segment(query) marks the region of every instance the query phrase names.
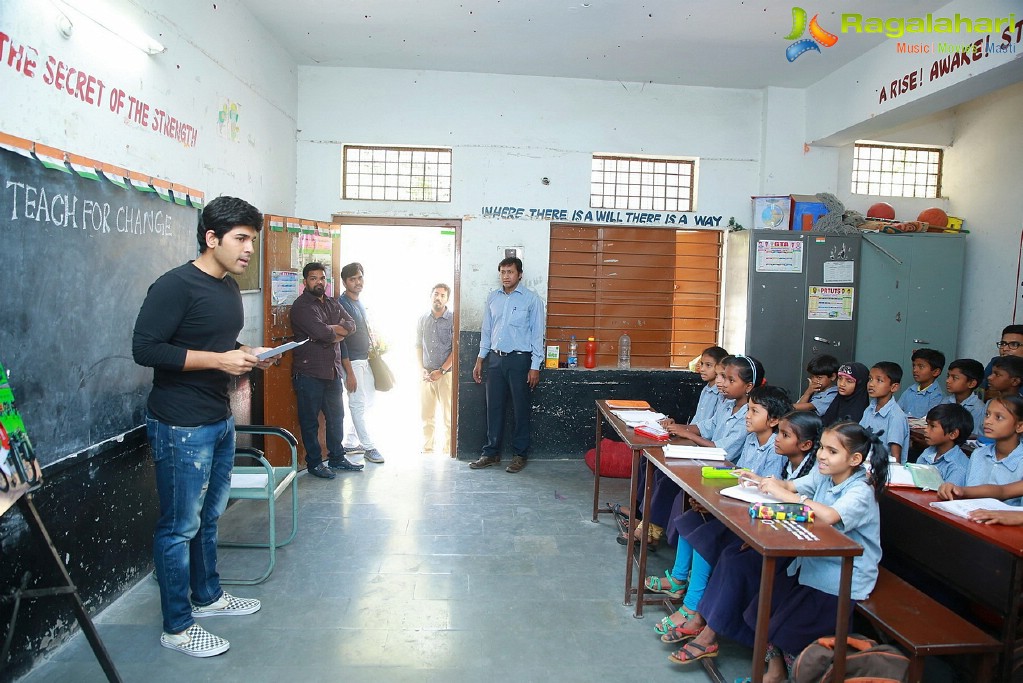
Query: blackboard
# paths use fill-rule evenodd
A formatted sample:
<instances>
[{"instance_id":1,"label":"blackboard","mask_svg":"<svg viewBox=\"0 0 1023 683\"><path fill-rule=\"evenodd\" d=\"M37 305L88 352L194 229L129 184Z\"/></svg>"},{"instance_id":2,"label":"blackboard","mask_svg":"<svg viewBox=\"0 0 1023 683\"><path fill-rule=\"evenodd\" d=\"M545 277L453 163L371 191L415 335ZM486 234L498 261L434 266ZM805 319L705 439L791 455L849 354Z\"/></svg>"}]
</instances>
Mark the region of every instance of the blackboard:
<instances>
[{"instance_id":1,"label":"blackboard","mask_svg":"<svg viewBox=\"0 0 1023 683\"><path fill-rule=\"evenodd\" d=\"M131 338L136 315L150 285L160 274L196 256L197 209L162 199L157 193L122 187L101 176L92 179L70 169L48 168L37 159L0 148L0 257L2 277L0 328L0 350L39 462L45 465L130 431L144 422L145 404L152 381L152 370L135 365L131 353Z\"/></svg>"}]
</instances>

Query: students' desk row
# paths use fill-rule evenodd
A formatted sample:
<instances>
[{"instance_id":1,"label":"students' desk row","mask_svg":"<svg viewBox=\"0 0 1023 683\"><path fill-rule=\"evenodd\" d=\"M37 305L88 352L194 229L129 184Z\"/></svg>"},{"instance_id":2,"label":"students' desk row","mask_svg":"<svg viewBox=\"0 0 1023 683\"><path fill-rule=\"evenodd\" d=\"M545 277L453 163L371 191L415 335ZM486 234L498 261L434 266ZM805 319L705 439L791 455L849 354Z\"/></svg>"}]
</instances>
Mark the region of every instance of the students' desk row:
<instances>
[{"instance_id":1,"label":"students' desk row","mask_svg":"<svg viewBox=\"0 0 1023 683\"><path fill-rule=\"evenodd\" d=\"M923 573L931 575L956 592L993 610L1001 617L1002 625L999 638L1003 643L997 680L1010 681L1017 634L1022 625L1019 612L1023 587L1023 528L979 524L933 508L929 504L937 499L935 492L891 488L881 499L881 534L884 555L908 562Z\"/></svg>"},{"instance_id":2,"label":"students' desk row","mask_svg":"<svg viewBox=\"0 0 1023 683\"><path fill-rule=\"evenodd\" d=\"M635 531L635 511L638 492L638 474L642 450L647 447L660 445L660 442L638 435L612 412L606 400L596 400L596 426L593 495L593 512L592 521L596 522L599 513L610 512L609 509L598 510L600 478L601 446L604 424L608 424L632 451L629 506L629 519L628 538L632 538ZM630 605L633 588L633 554L627 551L626 559L624 605ZM631 548L631 544L626 545Z\"/></svg>"},{"instance_id":3,"label":"students' desk row","mask_svg":"<svg viewBox=\"0 0 1023 683\"><path fill-rule=\"evenodd\" d=\"M720 495L720 489L734 485L735 481L707 480L702 477L702 461L665 459L661 447L652 447L643 450L646 463L646 486L644 498L644 519L649 517L654 469L660 469L689 495L763 557L754 645L752 681L759 682L764 676L771 602L777 559L782 558L806 556L840 557L842 562L835 636L834 680L844 680L846 640L848 630L853 558L863 554L862 547L829 525L813 524L807 527L819 540L804 540L777 524L766 524L749 517L749 504ZM641 542L636 610L638 616L642 613L647 552L645 533Z\"/></svg>"}]
</instances>

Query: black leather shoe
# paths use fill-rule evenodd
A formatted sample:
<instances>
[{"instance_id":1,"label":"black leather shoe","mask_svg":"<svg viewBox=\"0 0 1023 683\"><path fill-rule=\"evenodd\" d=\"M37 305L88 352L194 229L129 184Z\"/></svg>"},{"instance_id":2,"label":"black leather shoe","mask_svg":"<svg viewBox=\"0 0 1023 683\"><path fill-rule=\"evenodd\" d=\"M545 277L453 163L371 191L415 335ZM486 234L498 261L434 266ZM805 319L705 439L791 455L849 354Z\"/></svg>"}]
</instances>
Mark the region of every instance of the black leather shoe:
<instances>
[{"instance_id":1,"label":"black leather shoe","mask_svg":"<svg viewBox=\"0 0 1023 683\"><path fill-rule=\"evenodd\" d=\"M500 463L500 456L481 456L475 461L470 463L469 466L472 469L482 469Z\"/></svg>"},{"instance_id":2,"label":"black leather shoe","mask_svg":"<svg viewBox=\"0 0 1023 683\"><path fill-rule=\"evenodd\" d=\"M345 456L338 459L333 459L329 461L329 468L346 471L360 471L364 469L364 464L359 463L359 464L351 462Z\"/></svg>"},{"instance_id":3,"label":"black leather shoe","mask_svg":"<svg viewBox=\"0 0 1023 683\"><path fill-rule=\"evenodd\" d=\"M335 473L330 470L327 465L322 462L314 468L308 468L308 473L311 475L316 477L330 480L335 478Z\"/></svg>"}]
</instances>

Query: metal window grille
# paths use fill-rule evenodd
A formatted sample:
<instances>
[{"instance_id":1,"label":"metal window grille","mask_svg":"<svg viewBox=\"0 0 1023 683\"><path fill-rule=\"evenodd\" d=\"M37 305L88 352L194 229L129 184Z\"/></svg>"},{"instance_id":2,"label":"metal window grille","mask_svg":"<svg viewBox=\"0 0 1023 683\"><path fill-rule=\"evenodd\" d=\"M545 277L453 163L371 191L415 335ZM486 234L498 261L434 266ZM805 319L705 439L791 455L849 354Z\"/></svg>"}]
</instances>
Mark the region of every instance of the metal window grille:
<instances>
[{"instance_id":1,"label":"metal window grille","mask_svg":"<svg viewBox=\"0 0 1023 683\"><path fill-rule=\"evenodd\" d=\"M943 150L939 148L890 145L856 142L854 149L854 157L851 184L852 194L899 197L938 198L941 194Z\"/></svg>"},{"instance_id":2,"label":"metal window grille","mask_svg":"<svg viewBox=\"0 0 1023 683\"><path fill-rule=\"evenodd\" d=\"M354 145L344 145L343 153L342 198L347 199L428 202L451 202L451 148L386 147Z\"/></svg>"},{"instance_id":3,"label":"metal window grille","mask_svg":"<svg viewBox=\"0 0 1023 683\"><path fill-rule=\"evenodd\" d=\"M684 212L694 210L696 191L696 160L679 158L651 158L630 156L596 155L592 156L590 206L596 208Z\"/></svg>"}]
</instances>

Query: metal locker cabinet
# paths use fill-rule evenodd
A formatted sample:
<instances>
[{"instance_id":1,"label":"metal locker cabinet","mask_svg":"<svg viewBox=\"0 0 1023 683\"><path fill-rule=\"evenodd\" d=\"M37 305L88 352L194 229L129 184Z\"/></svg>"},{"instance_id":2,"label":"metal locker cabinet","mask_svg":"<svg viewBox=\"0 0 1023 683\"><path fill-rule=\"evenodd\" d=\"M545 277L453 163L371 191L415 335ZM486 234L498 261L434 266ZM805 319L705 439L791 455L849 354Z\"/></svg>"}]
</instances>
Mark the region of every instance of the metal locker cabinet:
<instances>
[{"instance_id":1,"label":"metal locker cabinet","mask_svg":"<svg viewBox=\"0 0 1023 683\"><path fill-rule=\"evenodd\" d=\"M862 246L860 234L845 235L809 233L806 263L808 299L805 314L801 363L798 367L801 392L807 386L805 367L815 355L829 354L837 358L840 363L853 360L856 349L856 327L861 295L859 263ZM813 287L826 293L824 303L817 302L816 310L811 310L814 304L812 295Z\"/></svg>"},{"instance_id":2,"label":"metal locker cabinet","mask_svg":"<svg viewBox=\"0 0 1023 683\"><path fill-rule=\"evenodd\" d=\"M913 384L911 373L911 356L914 349L925 347L941 350L949 363L956 357L966 239L962 234L924 233L920 234L865 234L862 261L863 302L857 334L858 359L869 366L881 360L891 360L899 363L905 372L902 390Z\"/></svg>"},{"instance_id":3,"label":"metal locker cabinet","mask_svg":"<svg viewBox=\"0 0 1023 683\"><path fill-rule=\"evenodd\" d=\"M808 320L808 301L811 286L856 287L855 283L825 282L825 263L841 260L850 262L855 281L860 235L846 236L793 231L756 230L728 232L725 267L725 299L722 340L729 352L744 351L764 363L768 383L785 388L795 400L805 387L805 366L811 357L819 353L830 353L842 360L853 354L855 339L855 295L853 299L852 320L840 320L841 312L834 319ZM775 262L775 270L757 268L758 245L761 241L768 243L798 243L802 254L798 260L791 260L787 268L779 266L785 259ZM829 277L836 277L834 268L829 267Z\"/></svg>"}]
</instances>

